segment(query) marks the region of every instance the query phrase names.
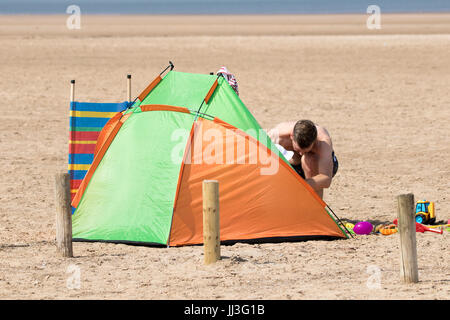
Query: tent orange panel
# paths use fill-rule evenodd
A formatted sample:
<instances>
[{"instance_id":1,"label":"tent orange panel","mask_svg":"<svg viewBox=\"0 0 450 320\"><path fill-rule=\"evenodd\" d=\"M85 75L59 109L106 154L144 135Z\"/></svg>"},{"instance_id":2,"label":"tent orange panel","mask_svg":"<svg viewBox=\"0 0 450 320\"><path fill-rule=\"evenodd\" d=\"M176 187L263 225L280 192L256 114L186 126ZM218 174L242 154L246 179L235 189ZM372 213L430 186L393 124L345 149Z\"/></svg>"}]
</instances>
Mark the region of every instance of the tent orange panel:
<instances>
[{"instance_id":1,"label":"tent orange panel","mask_svg":"<svg viewBox=\"0 0 450 320\"><path fill-rule=\"evenodd\" d=\"M298 177L297 173L261 143L238 129L221 122L199 118L195 124L194 133L184 159L184 166L175 205L169 242L170 246L203 243L202 198L202 180L219 180L220 204L220 223L221 241L279 238L319 236L346 237L336 223L327 212L323 201L318 201L317 195Z\"/></svg>"}]
</instances>

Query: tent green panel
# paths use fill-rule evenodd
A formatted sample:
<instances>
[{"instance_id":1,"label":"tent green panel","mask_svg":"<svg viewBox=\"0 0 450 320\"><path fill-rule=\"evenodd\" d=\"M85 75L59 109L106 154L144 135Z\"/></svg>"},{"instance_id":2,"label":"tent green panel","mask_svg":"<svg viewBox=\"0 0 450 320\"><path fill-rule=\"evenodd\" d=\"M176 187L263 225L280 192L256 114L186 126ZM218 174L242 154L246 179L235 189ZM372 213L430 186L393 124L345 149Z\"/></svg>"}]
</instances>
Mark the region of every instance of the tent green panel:
<instances>
[{"instance_id":1,"label":"tent green panel","mask_svg":"<svg viewBox=\"0 0 450 320\"><path fill-rule=\"evenodd\" d=\"M159 104L184 107L194 111L198 110L209 90L216 80L217 76L200 74L192 74L180 72L170 71L163 79L143 100L140 104L133 106L152 104Z\"/></svg>"},{"instance_id":2,"label":"tent green panel","mask_svg":"<svg viewBox=\"0 0 450 320\"><path fill-rule=\"evenodd\" d=\"M216 80L218 78L218 85L208 104L203 104L200 112L220 119L244 131L258 140L287 163L290 164L272 142L260 125L225 79L216 75L195 74L172 71L170 71L142 102L137 101L132 107L149 104L159 104L185 107L195 112L198 110L203 100Z\"/></svg>"},{"instance_id":3,"label":"tent green panel","mask_svg":"<svg viewBox=\"0 0 450 320\"><path fill-rule=\"evenodd\" d=\"M172 217L175 196L182 158L193 122L194 118L191 114L167 111L154 111L142 112L137 107L131 116L125 121L94 173L73 216L73 237L78 239L121 241L131 241L162 244L166 244L168 239Z\"/></svg>"}]
</instances>

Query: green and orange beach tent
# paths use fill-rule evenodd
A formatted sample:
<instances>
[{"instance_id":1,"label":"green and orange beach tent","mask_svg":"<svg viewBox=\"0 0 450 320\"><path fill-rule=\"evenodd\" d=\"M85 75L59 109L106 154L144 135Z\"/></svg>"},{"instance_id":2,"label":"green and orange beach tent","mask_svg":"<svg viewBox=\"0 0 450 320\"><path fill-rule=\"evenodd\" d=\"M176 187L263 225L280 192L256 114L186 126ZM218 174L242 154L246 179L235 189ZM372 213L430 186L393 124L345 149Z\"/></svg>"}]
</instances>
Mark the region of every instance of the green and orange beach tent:
<instances>
[{"instance_id":1,"label":"green and orange beach tent","mask_svg":"<svg viewBox=\"0 0 450 320\"><path fill-rule=\"evenodd\" d=\"M220 197L220 235L222 243L295 241L318 238L346 238L347 234L328 206L294 170L272 142L226 80L222 76L184 73L171 70L164 75L159 75L136 99L131 107L111 118L100 133L95 150L94 159L73 200L73 237L75 241L101 241L152 245L175 246L198 244L203 243L202 196L202 180L218 180Z\"/></svg>"}]
</instances>

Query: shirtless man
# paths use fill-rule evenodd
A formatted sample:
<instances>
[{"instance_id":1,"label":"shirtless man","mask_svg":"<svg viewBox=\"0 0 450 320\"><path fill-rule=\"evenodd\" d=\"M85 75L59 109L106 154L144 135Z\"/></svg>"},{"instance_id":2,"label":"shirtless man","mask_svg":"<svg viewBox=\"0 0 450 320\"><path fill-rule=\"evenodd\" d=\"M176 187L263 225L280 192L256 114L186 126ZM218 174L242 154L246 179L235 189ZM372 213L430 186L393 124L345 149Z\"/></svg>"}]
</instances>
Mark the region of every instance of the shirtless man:
<instances>
[{"instance_id":1,"label":"shirtless man","mask_svg":"<svg viewBox=\"0 0 450 320\"><path fill-rule=\"evenodd\" d=\"M336 173L338 168L338 161L334 154L331 138L326 129L315 124L309 120L300 120L296 122L285 122L279 124L268 132L269 137L277 144L281 145L285 149L289 151L293 151L293 155L289 162L297 172L316 192L323 199L323 189L330 187L332 179Z\"/></svg>"}]
</instances>

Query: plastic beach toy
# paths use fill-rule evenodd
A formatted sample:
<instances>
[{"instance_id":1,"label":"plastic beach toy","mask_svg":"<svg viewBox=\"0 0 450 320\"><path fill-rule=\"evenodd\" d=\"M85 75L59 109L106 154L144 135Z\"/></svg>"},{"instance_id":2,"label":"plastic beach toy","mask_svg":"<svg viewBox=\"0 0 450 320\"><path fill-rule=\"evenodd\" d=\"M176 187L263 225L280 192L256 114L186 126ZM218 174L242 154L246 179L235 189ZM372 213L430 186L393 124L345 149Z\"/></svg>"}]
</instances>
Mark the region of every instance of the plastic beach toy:
<instances>
[{"instance_id":1,"label":"plastic beach toy","mask_svg":"<svg viewBox=\"0 0 450 320\"><path fill-rule=\"evenodd\" d=\"M388 224L390 225L385 225L380 228L379 231L381 234L386 235L391 235L398 232L397 226L394 224Z\"/></svg>"},{"instance_id":2,"label":"plastic beach toy","mask_svg":"<svg viewBox=\"0 0 450 320\"><path fill-rule=\"evenodd\" d=\"M347 230L352 234L355 234L354 230L353 232L354 224L350 223L345 223L344 225Z\"/></svg>"},{"instance_id":3,"label":"plastic beach toy","mask_svg":"<svg viewBox=\"0 0 450 320\"><path fill-rule=\"evenodd\" d=\"M354 232L359 235L367 235L371 233L373 229L373 225L369 222L365 221L361 221L361 222L356 223L353 229Z\"/></svg>"},{"instance_id":4,"label":"plastic beach toy","mask_svg":"<svg viewBox=\"0 0 450 320\"><path fill-rule=\"evenodd\" d=\"M419 223L415 222L416 230L416 232L420 232L423 233L429 231L427 232L432 232L440 234L443 234L443 230L437 231L439 230L434 230ZM398 226L398 219L396 219L392 222L397 226Z\"/></svg>"}]
</instances>

